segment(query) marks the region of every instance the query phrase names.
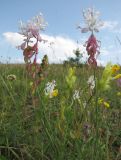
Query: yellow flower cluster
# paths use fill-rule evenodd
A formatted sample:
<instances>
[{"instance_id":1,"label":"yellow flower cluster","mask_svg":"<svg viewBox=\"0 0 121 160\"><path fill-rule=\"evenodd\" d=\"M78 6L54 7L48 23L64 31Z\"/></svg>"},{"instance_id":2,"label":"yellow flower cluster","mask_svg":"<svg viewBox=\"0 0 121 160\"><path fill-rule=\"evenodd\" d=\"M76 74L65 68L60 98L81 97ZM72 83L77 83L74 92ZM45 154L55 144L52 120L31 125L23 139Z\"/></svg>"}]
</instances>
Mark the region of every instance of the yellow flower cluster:
<instances>
[{"instance_id":1,"label":"yellow flower cluster","mask_svg":"<svg viewBox=\"0 0 121 160\"><path fill-rule=\"evenodd\" d=\"M116 64L112 66L111 70L112 74L114 74L118 71L120 70L120 66ZM117 80L117 79L121 78L121 74L118 74L113 77L112 78L113 80Z\"/></svg>"},{"instance_id":2,"label":"yellow flower cluster","mask_svg":"<svg viewBox=\"0 0 121 160\"><path fill-rule=\"evenodd\" d=\"M99 98L98 100L98 104L102 105L107 108L111 107L109 106L111 105L107 102L103 100L105 99L101 98Z\"/></svg>"},{"instance_id":3,"label":"yellow flower cluster","mask_svg":"<svg viewBox=\"0 0 121 160\"><path fill-rule=\"evenodd\" d=\"M112 69L112 74L113 74L120 70L120 66L116 64L112 66L111 71Z\"/></svg>"},{"instance_id":4,"label":"yellow flower cluster","mask_svg":"<svg viewBox=\"0 0 121 160\"><path fill-rule=\"evenodd\" d=\"M121 74L118 74L114 77L112 78L115 79L115 80L121 78Z\"/></svg>"},{"instance_id":5,"label":"yellow flower cluster","mask_svg":"<svg viewBox=\"0 0 121 160\"><path fill-rule=\"evenodd\" d=\"M52 95L52 97L54 97L58 96L58 89L54 89L56 90L53 90Z\"/></svg>"}]
</instances>

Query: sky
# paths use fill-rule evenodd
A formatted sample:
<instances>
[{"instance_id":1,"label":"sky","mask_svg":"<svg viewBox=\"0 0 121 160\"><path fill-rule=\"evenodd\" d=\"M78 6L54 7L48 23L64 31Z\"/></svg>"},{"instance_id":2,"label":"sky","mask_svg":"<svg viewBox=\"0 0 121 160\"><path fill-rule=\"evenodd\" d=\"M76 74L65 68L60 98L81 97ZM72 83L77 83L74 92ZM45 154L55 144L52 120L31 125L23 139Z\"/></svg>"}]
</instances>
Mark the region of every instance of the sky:
<instances>
[{"instance_id":1,"label":"sky","mask_svg":"<svg viewBox=\"0 0 121 160\"><path fill-rule=\"evenodd\" d=\"M100 12L100 17L105 23L104 27L100 31L99 33L95 33L97 39L101 41L101 45L100 54L98 57L98 61L101 65L105 65L106 63L110 61L113 63L117 63L121 64L121 46L118 40L121 39L121 0L0 0L0 58L0 62L20 63L23 62L23 56L21 50L17 50L16 46L21 44L21 39L18 33L19 31L19 21L27 22L28 20L37 15L41 12L45 20L48 24L44 32L41 32L41 36L46 39L50 42L54 42L54 46L49 46L49 44L39 44L39 59L40 61L44 54L48 55L50 62L58 63L61 62L69 57L74 57L73 49L74 51L78 46L82 52L85 52L83 45L88 38L91 33L82 33L77 29L77 25L84 26L84 21L82 13L83 9L87 9L88 8L93 7ZM84 57L87 57L86 53L84 53Z\"/></svg>"}]
</instances>

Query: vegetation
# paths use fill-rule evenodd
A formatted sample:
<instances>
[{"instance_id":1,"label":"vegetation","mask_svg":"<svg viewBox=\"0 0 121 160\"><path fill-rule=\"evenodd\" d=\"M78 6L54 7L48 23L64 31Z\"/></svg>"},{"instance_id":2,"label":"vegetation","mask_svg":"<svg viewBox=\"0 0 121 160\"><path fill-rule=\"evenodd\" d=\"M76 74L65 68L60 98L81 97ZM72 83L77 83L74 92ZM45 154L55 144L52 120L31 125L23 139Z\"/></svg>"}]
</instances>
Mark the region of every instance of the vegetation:
<instances>
[{"instance_id":1,"label":"vegetation","mask_svg":"<svg viewBox=\"0 0 121 160\"><path fill-rule=\"evenodd\" d=\"M49 65L46 73L47 77L38 87L35 98L37 102L33 104L30 81L27 75L26 70L24 65L8 65L0 65L0 80L1 78L0 88L1 92L0 97L0 150L1 160L11 160L15 159L26 160L60 160L64 159L71 160L77 159L88 160L120 160L121 156L121 116L120 118L121 110L121 95L120 88L116 86L114 80L110 85L112 89L101 92L98 88L91 92L87 84L88 78L94 73L93 69L87 66L83 66L82 68L72 68L61 65ZM58 94L57 94L51 98L45 95L45 91L46 83L51 81L56 79L56 89L58 89ZM103 72L104 68L96 68L95 74L99 81ZM17 79L10 79L6 78L11 74L15 75ZM79 97L74 95L75 90L79 90ZM98 98L103 98L103 100L98 100ZM104 101L107 101L108 106Z\"/></svg>"}]
</instances>

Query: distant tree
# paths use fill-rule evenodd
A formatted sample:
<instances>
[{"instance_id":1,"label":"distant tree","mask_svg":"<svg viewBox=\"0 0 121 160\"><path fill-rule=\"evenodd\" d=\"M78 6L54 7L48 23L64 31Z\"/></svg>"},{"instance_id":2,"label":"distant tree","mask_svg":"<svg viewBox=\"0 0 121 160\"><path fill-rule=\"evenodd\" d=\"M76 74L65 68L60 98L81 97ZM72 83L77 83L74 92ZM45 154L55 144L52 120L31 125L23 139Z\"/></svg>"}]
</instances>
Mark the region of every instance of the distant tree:
<instances>
[{"instance_id":1,"label":"distant tree","mask_svg":"<svg viewBox=\"0 0 121 160\"><path fill-rule=\"evenodd\" d=\"M83 56L82 53L81 53L79 48L78 48L72 52L75 54L76 58L75 57L75 62L78 66L80 63L80 61Z\"/></svg>"},{"instance_id":2,"label":"distant tree","mask_svg":"<svg viewBox=\"0 0 121 160\"><path fill-rule=\"evenodd\" d=\"M79 48L75 49L77 50L73 50L73 54L74 53L76 57L75 58L71 57L69 57L67 61L66 59L63 64L66 65L68 64L72 66L75 65L80 66L81 62L82 64L81 60L83 56L83 52L82 54Z\"/></svg>"}]
</instances>

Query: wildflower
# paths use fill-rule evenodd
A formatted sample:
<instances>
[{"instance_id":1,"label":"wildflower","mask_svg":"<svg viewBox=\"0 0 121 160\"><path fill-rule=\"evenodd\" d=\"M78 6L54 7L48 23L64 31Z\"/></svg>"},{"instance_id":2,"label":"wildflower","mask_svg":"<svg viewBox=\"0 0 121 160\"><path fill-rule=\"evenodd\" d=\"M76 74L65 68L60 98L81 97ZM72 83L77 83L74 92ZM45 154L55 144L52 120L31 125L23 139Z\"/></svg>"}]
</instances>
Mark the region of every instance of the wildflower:
<instances>
[{"instance_id":1,"label":"wildflower","mask_svg":"<svg viewBox=\"0 0 121 160\"><path fill-rule=\"evenodd\" d=\"M58 94L58 89L54 89L56 90L53 90L52 95L54 97L56 97Z\"/></svg>"},{"instance_id":2,"label":"wildflower","mask_svg":"<svg viewBox=\"0 0 121 160\"><path fill-rule=\"evenodd\" d=\"M11 74L7 76L7 79L11 81L16 80L16 75Z\"/></svg>"},{"instance_id":3,"label":"wildflower","mask_svg":"<svg viewBox=\"0 0 121 160\"><path fill-rule=\"evenodd\" d=\"M99 98L98 100L98 104L102 105L106 108L109 108L110 106L111 105L102 98Z\"/></svg>"},{"instance_id":4,"label":"wildflower","mask_svg":"<svg viewBox=\"0 0 121 160\"><path fill-rule=\"evenodd\" d=\"M114 65L113 65L111 69L112 71L112 73L114 73L120 70L120 66L116 64Z\"/></svg>"},{"instance_id":5,"label":"wildflower","mask_svg":"<svg viewBox=\"0 0 121 160\"><path fill-rule=\"evenodd\" d=\"M95 39L97 38L93 35L95 34L91 34L91 35L86 43L86 50L89 56L88 60L88 64L95 66L97 66L97 62L95 57L96 53L99 54L100 53L99 50L100 46L99 45L99 41Z\"/></svg>"},{"instance_id":6,"label":"wildflower","mask_svg":"<svg viewBox=\"0 0 121 160\"><path fill-rule=\"evenodd\" d=\"M99 28L103 26L104 24L99 18L100 13L99 12L94 10L94 8L88 8L87 10L83 10L83 15L86 25L87 26L83 28L81 27L79 25L79 28L81 28L81 32L84 33L88 32L89 31L94 32L92 31L99 32Z\"/></svg>"},{"instance_id":7,"label":"wildflower","mask_svg":"<svg viewBox=\"0 0 121 160\"><path fill-rule=\"evenodd\" d=\"M87 26L83 28L79 26L78 28L80 28L82 33L85 33L89 31L92 33L88 40L87 41L85 45L86 45L86 50L89 56L88 60L88 64L94 66L92 67L96 67L97 66L97 62L95 57L97 56L95 55L100 53L99 51L100 47L99 42L101 42L97 40L93 33L95 32L93 31L98 32L99 32L99 28L103 26L104 23L99 19L99 15L100 15L98 11L96 11L92 8L88 8L88 9L83 11L83 15L86 25Z\"/></svg>"},{"instance_id":8,"label":"wildflower","mask_svg":"<svg viewBox=\"0 0 121 160\"><path fill-rule=\"evenodd\" d=\"M48 98L50 98L54 97L58 95L58 90L56 89L54 89L56 85L56 81L54 79L52 82L48 82L46 85L45 90L44 88L45 94L46 95L50 97Z\"/></svg>"},{"instance_id":9,"label":"wildflower","mask_svg":"<svg viewBox=\"0 0 121 160\"><path fill-rule=\"evenodd\" d=\"M88 80L87 83L89 86L92 91L95 87L95 82L94 77L95 76L91 75Z\"/></svg>"},{"instance_id":10,"label":"wildflower","mask_svg":"<svg viewBox=\"0 0 121 160\"><path fill-rule=\"evenodd\" d=\"M37 39L36 40L40 42L43 41L45 42L46 41L42 39L39 33L40 30L44 30L47 25L47 24L44 19L42 15L43 14L40 14L34 17L29 21L27 23L23 23L21 20L19 23L19 27L20 31L19 34L23 35L25 38L23 43L19 46L16 48L24 50L27 46L28 48L28 44L33 42L33 41L29 39L33 38ZM35 50L34 48L31 49Z\"/></svg>"},{"instance_id":11,"label":"wildflower","mask_svg":"<svg viewBox=\"0 0 121 160\"><path fill-rule=\"evenodd\" d=\"M71 88L74 86L76 79L75 72L75 68L69 68L68 75L66 77L66 81L70 89Z\"/></svg>"},{"instance_id":12,"label":"wildflower","mask_svg":"<svg viewBox=\"0 0 121 160\"><path fill-rule=\"evenodd\" d=\"M102 74L101 80L99 82L100 90L106 90L110 89L110 82L112 79L112 67L111 63L108 63L105 68Z\"/></svg>"},{"instance_id":13,"label":"wildflower","mask_svg":"<svg viewBox=\"0 0 121 160\"><path fill-rule=\"evenodd\" d=\"M29 21L26 23L26 24L21 21L20 22L20 27L19 25L20 32L19 33L29 38L37 37L35 38L37 38L39 31L40 30L44 30L47 25L47 24L44 19L42 15L43 14L40 14L34 17Z\"/></svg>"},{"instance_id":14,"label":"wildflower","mask_svg":"<svg viewBox=\"0 0 121 160\"><path fill-rule=\"evenodd\" d=\"M116 80L120 78L121 78L121 74L117 74L116 76L112 78L112 79Z\"/></svg>"},{"instance_id":15,"label":"wildflower","mask_svg":"<svg viewBox=\"0 0 121 160\"><path fill-rule=\"evenodd\" d=\"M101 98L98 99L98 104L102 104L103 103L103 99Z\"/></svg>"},{"instance_id":16,"label":"wildflower","mask_svg":"<svg viewBox=\"0 0 121 160\"><path fill-rule=\"evenodd\" d=\"M73 99L75 100L79 100L80 96L79 90L75 90L74 94L73 95Z\"/></svg>"},{"instance_id":17,"label":"wildflower","mask_svg":"<svg viewBox=\"0 0 121 160\"><path fill-rule=\"evenodd\" d=\"M106 108L109 108L110 106L111 105L107 102L105 102L103 103Z\"/></svg>"}]
</instances>

